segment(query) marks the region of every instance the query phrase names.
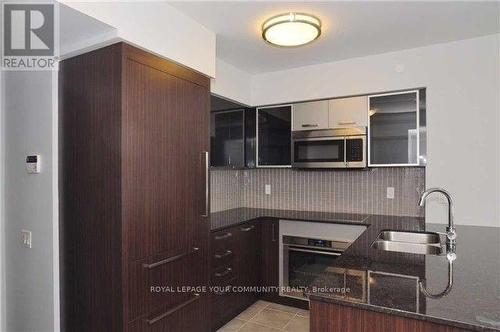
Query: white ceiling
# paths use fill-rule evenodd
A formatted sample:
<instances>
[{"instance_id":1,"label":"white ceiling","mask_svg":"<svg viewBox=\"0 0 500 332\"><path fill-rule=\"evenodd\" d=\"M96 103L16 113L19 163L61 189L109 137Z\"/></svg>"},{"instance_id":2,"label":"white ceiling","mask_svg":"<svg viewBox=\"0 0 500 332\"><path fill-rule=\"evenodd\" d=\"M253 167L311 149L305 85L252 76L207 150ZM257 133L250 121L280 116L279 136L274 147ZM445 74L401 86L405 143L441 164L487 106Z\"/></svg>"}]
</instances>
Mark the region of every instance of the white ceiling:
<instances>
[{"instance_id":1,"label":"white ceiling","mask_svg":"<svg viewBox=\"0 0 500 332\"><path fill-rule=\"evenodd\" d=\"M267 2L187 1L169 3L211 30L217 33L217 57L222 60L252 74L285 69L375 54L480 36L500 32L500 2L411 2L407 1L393 2ZM262 22L268 17L290 11L296 11L314 14L322 20L323 28L322 36L316 41L300 48L286 49L271 46L262 40L260 29Z\"/></svg>"}]
</instances>

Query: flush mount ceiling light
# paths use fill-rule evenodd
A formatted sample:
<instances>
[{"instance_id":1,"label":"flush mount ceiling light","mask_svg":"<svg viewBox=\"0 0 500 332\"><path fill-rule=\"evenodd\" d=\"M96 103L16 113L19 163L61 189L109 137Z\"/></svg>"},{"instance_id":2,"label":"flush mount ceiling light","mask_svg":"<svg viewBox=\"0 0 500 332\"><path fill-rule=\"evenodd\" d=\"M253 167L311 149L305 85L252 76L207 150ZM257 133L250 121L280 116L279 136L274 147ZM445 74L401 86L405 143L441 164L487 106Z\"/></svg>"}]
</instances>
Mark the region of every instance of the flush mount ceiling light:
<instances>
[{"instance_id":1,"label":"flush mount ceiling light","mask_svg":"<svg viewBox=\"0 0 500 332\"><path fill-rule=\"evenodd\" d=\"M274 45L285 47L289 47L300 46L312 42L320 36L321 32L321 21L314 16L308 14L298 13L289 13L275 16L265 21L262 26L262 36L264 40Z\"/></svg>"}]
</instances>

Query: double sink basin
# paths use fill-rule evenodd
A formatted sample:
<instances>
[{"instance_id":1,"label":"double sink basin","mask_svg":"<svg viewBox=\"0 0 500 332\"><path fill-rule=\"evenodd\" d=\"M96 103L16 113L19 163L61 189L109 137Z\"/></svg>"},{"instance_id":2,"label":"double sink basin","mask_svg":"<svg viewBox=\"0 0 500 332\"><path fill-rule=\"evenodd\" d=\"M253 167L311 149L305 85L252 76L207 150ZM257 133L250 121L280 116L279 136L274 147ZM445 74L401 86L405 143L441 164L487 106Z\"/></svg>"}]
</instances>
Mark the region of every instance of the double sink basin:
<instances>
[{"instance_id":1,"label":"double sink basin","mask_svg":"<svg viewBox=\"0 0 500 332\"><path fill-rule=\"evenodd\" d=\"M380 250L417 254L432 255L440 255L444 254L446 250L442 245L440 235L434 232L423 232L401 231L385 230L380 232L376 240L372 243L371 247Z\"/></svg>"}]
</instances>

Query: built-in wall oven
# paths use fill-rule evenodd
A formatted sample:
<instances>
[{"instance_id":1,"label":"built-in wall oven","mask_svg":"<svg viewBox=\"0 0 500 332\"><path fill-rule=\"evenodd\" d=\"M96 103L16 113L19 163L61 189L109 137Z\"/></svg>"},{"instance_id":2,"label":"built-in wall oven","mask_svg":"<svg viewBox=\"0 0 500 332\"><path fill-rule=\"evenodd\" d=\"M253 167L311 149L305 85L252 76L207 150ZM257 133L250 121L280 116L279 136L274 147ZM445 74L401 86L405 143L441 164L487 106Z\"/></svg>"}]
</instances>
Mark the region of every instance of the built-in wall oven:
<instances>
[{"instance_id":1,"label":"built-in wall oven","mask_svg":"<svg viewBox=\"0 0 500 332\"><path fill-rule=\"evenodd\" d=\"M292 167L301 168L364 168L367 166L366 149L366 127L353 127L351 128L345 128L321 130L299 131L292 132Z\"/></svg>"},{"instance_id":2,"label":"built-in wall oven","mask_svg":"<svg viewBox=\"0 0 500 332\"><path fill-rule=\"evenodd\" d=\"M335 260L351 244L347 242L308 238L293 236L283 236L283 261L282 274L283 286L280 294L284 296L307 300L307 293L317 291L323 293L330 293L331 295L357 301L365 301L366 297L366 272L357 270L343 268L335 266Z\"/></svg>"},{"instance_id":3,"label":"built-in wall oven","mask_svg":"<svg viewBox=\"0 0 500 332\"><path fill-rule=\"evenodd\" d=\"M328 267L333 265L333 261L348 247L348 243L335 241L301 237L293 236L283 236L283 277L282 275L284 289L283 290L284 295L292 297L305 298L305 292L310 285L316 282L318 278L322 278L322 272Z\"/></svg>"}]
</instances>

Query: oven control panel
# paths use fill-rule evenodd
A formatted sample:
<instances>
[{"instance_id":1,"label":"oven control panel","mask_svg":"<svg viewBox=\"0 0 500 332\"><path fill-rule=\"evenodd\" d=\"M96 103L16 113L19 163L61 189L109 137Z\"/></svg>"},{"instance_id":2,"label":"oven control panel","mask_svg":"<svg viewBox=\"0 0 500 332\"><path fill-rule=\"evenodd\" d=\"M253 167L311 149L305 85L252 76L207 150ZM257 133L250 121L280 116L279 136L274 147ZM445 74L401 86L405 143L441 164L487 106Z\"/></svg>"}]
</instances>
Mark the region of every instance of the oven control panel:
<instances>
[{"instance_id":1,"label":"oven control panel","mask_svg":"<svg viewBox=\"0 0 500 332\"><path fill-rule=\"evenodd\" d=\"M292 246L308 248L313 249L317 248L332 251L344 251L351 244L347 242L323 239L308 238L293 236L288 236L284 235L283 238L283 244L288 246Z\"/></svg>"},{"instance_id":2,"label":"oven control panel","mask_svg":"<svg viewBox=\"0 0 500 332\"><path fill-rule=\"evenodd\" d=\"M332 246L331 241L327 240L315 239L308 239L308 245L311 246L324 248L327 247L331 248Z\"/></svg>"}]
</instances>

